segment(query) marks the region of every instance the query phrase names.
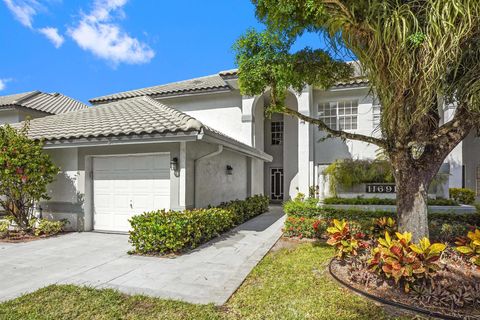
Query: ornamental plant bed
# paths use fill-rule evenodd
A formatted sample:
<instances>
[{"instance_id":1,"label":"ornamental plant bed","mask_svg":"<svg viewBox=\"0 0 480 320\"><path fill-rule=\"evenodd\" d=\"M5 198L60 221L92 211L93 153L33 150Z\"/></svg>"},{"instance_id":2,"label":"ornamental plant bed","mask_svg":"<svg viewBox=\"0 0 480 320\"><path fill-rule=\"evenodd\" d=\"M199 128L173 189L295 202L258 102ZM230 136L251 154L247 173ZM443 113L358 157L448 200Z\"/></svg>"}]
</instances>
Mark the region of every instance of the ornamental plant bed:
<instances>
[{"instance_id":1,"label":"ornamental plant bed","mask_svg":"<svg viewBox=\"0 0 480 320\"><path fill-rule=\"evenodd\" d=\"M454 250L447 250L439 263L440 268L431 279L424 279L411 287L410 292L406 293L400 286L396 285L394 279L386 279L378 274L370 271L368 267L368 255L362 255L342 260L332 260L330 268L332 274L342 282L354 288L364 294L379 298L380 302L391 302L402 309L402 305L422 309L428 312L435 313L460 319L480 319L480 271L474 266L465 262Z\"/></svg>"},{"instance_id":2,"label":"ornamental plant bed","mask_svg":"<svg viewBox=\"0 0 480 320\"><path fill-rule=\"evenodd\" d=\"M38 236L34 235L33 234L20 231L12 231L6 236L2 238L0 238L0 243L22 243L51 238L61 236L69 233L71 232L67 232L63 231L56 234L48 235L43 234Z\"/></svg>"},{"instance_id":3,"label":"ornamental plant bed","mask_svg":"<svg viewBox=\"0 0 480 320\"><path fill-rule=\"evenodd\" d=\"M332 197L330 198L323 199L323 203L327 205L334 205L338 204L347 205L396 205L396 199L386 198L380 198L376 197L368 198L361 197L353 198ZM458 202L454 200L450 199L428 199L428 206L459 206Z\"/></svg>"},{"instance_id":4,"label":"ornamental plant bed","mask_svg":"<svg viewBox=\"0 0 480 320\"><path fill-rule=\"evenodd\" d=\"M52 221L44 219L30 218L30 225L28 229L21 229L14 222L12 217L7 217L3 220L0 220L0 242L16 243L21 242L28 242L36 240L43 239L65 233L64 228L69 222L65 220L57 221Z\"/></svg>"},{"instance_id":5,"label":"ornamental plant bed","mask_svg":"<svg viewBox=\"0 0 480 320\"><path fill-rule=\"evenodd\" d=\"M447 319L480 319L480 230L469 231L466 237L459 237L455 243L455 247L442 243L433 243L427 238L423 238L417 242L412 242L412 234L408 232L393 232L395 228L393 218L390 222L383 219L378 221L376 233L385 235L369 237L356 226L346 221L334 219L327 231L329 238L326 243L336 248L336 260L332 260L329 269L333 277L349 288L377 301L427 315Z\"/></svg>"}]
</instances>

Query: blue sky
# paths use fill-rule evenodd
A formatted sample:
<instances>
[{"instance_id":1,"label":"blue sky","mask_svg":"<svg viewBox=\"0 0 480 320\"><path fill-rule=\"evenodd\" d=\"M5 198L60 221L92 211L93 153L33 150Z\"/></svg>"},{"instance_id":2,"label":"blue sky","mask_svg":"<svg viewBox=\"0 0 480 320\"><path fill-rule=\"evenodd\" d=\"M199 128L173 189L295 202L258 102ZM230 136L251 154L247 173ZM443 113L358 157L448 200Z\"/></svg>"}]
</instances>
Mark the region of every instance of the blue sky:
<instances>
[{"instance_id":1,"label":"blue sky","mask_svg":"<svg viewBox=\"0 0 480 320\"><path fill-rule=\"evenodd\" d=\"M0 95L36 90L48 92L60 92L86 102L90 98L110 93L166 83L211 74L234 67L234 56L231 47L235 40L249 28L263 28L255 19L253 6L249 0L186 0L182 1L146 0L0 0ZM307 35L301 39L299 46L307 44L317 46L320 41L317 35Z\"/></svg>"}]
</instances>

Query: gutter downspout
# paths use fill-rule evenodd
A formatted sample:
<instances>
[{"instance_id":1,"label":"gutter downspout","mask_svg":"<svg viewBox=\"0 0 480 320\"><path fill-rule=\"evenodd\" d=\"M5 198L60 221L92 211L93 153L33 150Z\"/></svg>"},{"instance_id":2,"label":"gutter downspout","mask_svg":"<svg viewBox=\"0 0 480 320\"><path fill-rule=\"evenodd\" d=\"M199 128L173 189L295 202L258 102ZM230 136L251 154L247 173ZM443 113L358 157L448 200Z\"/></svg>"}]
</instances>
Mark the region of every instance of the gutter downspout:
<instances>
[{"instance_id":1,"label":"gutter downspout","mask_svg":"<svg viewBox=\"0 0 480 320\"><path fill-rule=\"evenodd\" d=\"M197 174L198 164L200 160L203 160L208 158L213 157L222 153L224 148L223 145L218 144L218 150L208 154L207 154L196 159L194 159L194 197L193 195L194 201L194 208L196 208L198 203L197 198Z\"/></svg>"}]
</instances>

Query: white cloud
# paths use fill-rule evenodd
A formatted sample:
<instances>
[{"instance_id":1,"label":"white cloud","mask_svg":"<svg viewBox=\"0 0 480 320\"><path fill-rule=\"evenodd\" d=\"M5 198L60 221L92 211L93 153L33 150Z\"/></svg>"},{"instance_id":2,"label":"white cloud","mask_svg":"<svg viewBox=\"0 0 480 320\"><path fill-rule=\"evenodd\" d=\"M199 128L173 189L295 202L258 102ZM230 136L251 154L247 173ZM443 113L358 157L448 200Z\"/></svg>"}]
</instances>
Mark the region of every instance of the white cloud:
<instances>
[{"instance_id":1,"label":"white cloud","mask_svg":"<svg viewBox=\"0 0 480 320\"><path fill-rule=\"evenodd\" d=\"M134 64L147 63L155 56L155 52L146 44L124 32L119 24L112 22L116 19L124 17L122 7L126 4L127 0L95 0L92 11L88 14L83 14L77 25L73 28L69 28L68 33L82 49L89 51L101 58L109 61L116 65L120 63L127 63Z\"/></svg>"},{"instance_id":2,"label":"white cloud","mask_svg":"<svg viewBox=\"0 0 480 320\"><path fill-rule=\"evenodd\" d=\"M57 28L49 27L44 27L46 28L42 28L38 29L38 31L48 38L53 44L56 48L58 48L62 45L64 41L64 37L60 35Z\"/></svg>"},{"instance_id":3,"label":"white cloud","mask_svg":"<svg viewBox=\"0 0 480 320\"><path fill-rule=\"evenodd\" d=\"M36 0L3 0L7 7L18 21L23 25L29 28L32 28L33 18L37 13L37 10L40 6Z\"/></svg>"},{"instance_id":4,"label":"white cloud","mask_svg":"<svg viewBox=\"0 0 480 320\"><path fill-rule=\"evenodd\" d=\"M12 80L10 79L0 79L0 91L4 90L6 88L6 84Z\"/></svg>"}]
</instances>

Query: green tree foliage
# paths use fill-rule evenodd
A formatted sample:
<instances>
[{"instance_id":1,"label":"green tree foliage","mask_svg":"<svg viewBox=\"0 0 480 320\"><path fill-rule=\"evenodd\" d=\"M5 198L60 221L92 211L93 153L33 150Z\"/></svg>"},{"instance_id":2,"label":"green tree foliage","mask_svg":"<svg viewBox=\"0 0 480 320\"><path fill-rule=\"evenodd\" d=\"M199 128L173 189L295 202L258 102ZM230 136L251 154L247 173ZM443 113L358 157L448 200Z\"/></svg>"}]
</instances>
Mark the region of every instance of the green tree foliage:
<instances>
[{"instance_id":1,"label":"green tree foliage","mask_svg":"<svg viewBox=\"0 0 480 320\"><path fill-rule=\"evenodd\" d=\"M22 129L17 130L7 125L0 128L0 205L3 207L7 214L13 217L14 221L20 229L27 231L31 230L31 226L30 222L33 218L32 214L34 203L43 199L48 199L47 189L47 185L53 181L59 170L53 163L48 155L44 153L42 149L43 145L42 141L34 141L28 138L27 134L28 130L28 123L26 123Z\"/></svg>"},{"instance_id":2,"label":"green tree foliage","mask_svg":"<svg viewBox=\"0 0 480 320\"><path fill-rule=\"evenodd\" d=\"M267 27L265 32L248 31L235 45L239 70L240 91L249 95L271 92L270 110L294 116L317 126L330 137L358 140L376 145L383 149L393 167L398 195L399 230L412 232L415 242L428 235L427 216L427 189L444 160L457 144L479 125L480 115L480 1L472 0L253 0L258 18ZM300 113L284 105L285 92L291 88L299 91L307 84L322 88L329 87L334 82L352 74L348 65L330 57L326 51L308 49L293 52L292 45L305 32L317 33L325 39L330 48L349 51L360 63L363 76L367 78L382 108L379 135L374 137L330 128L321 120ZM444 103L455 103L456 109L453 119L443 122L443 107Z\"/></svg>"}]
</instances>

